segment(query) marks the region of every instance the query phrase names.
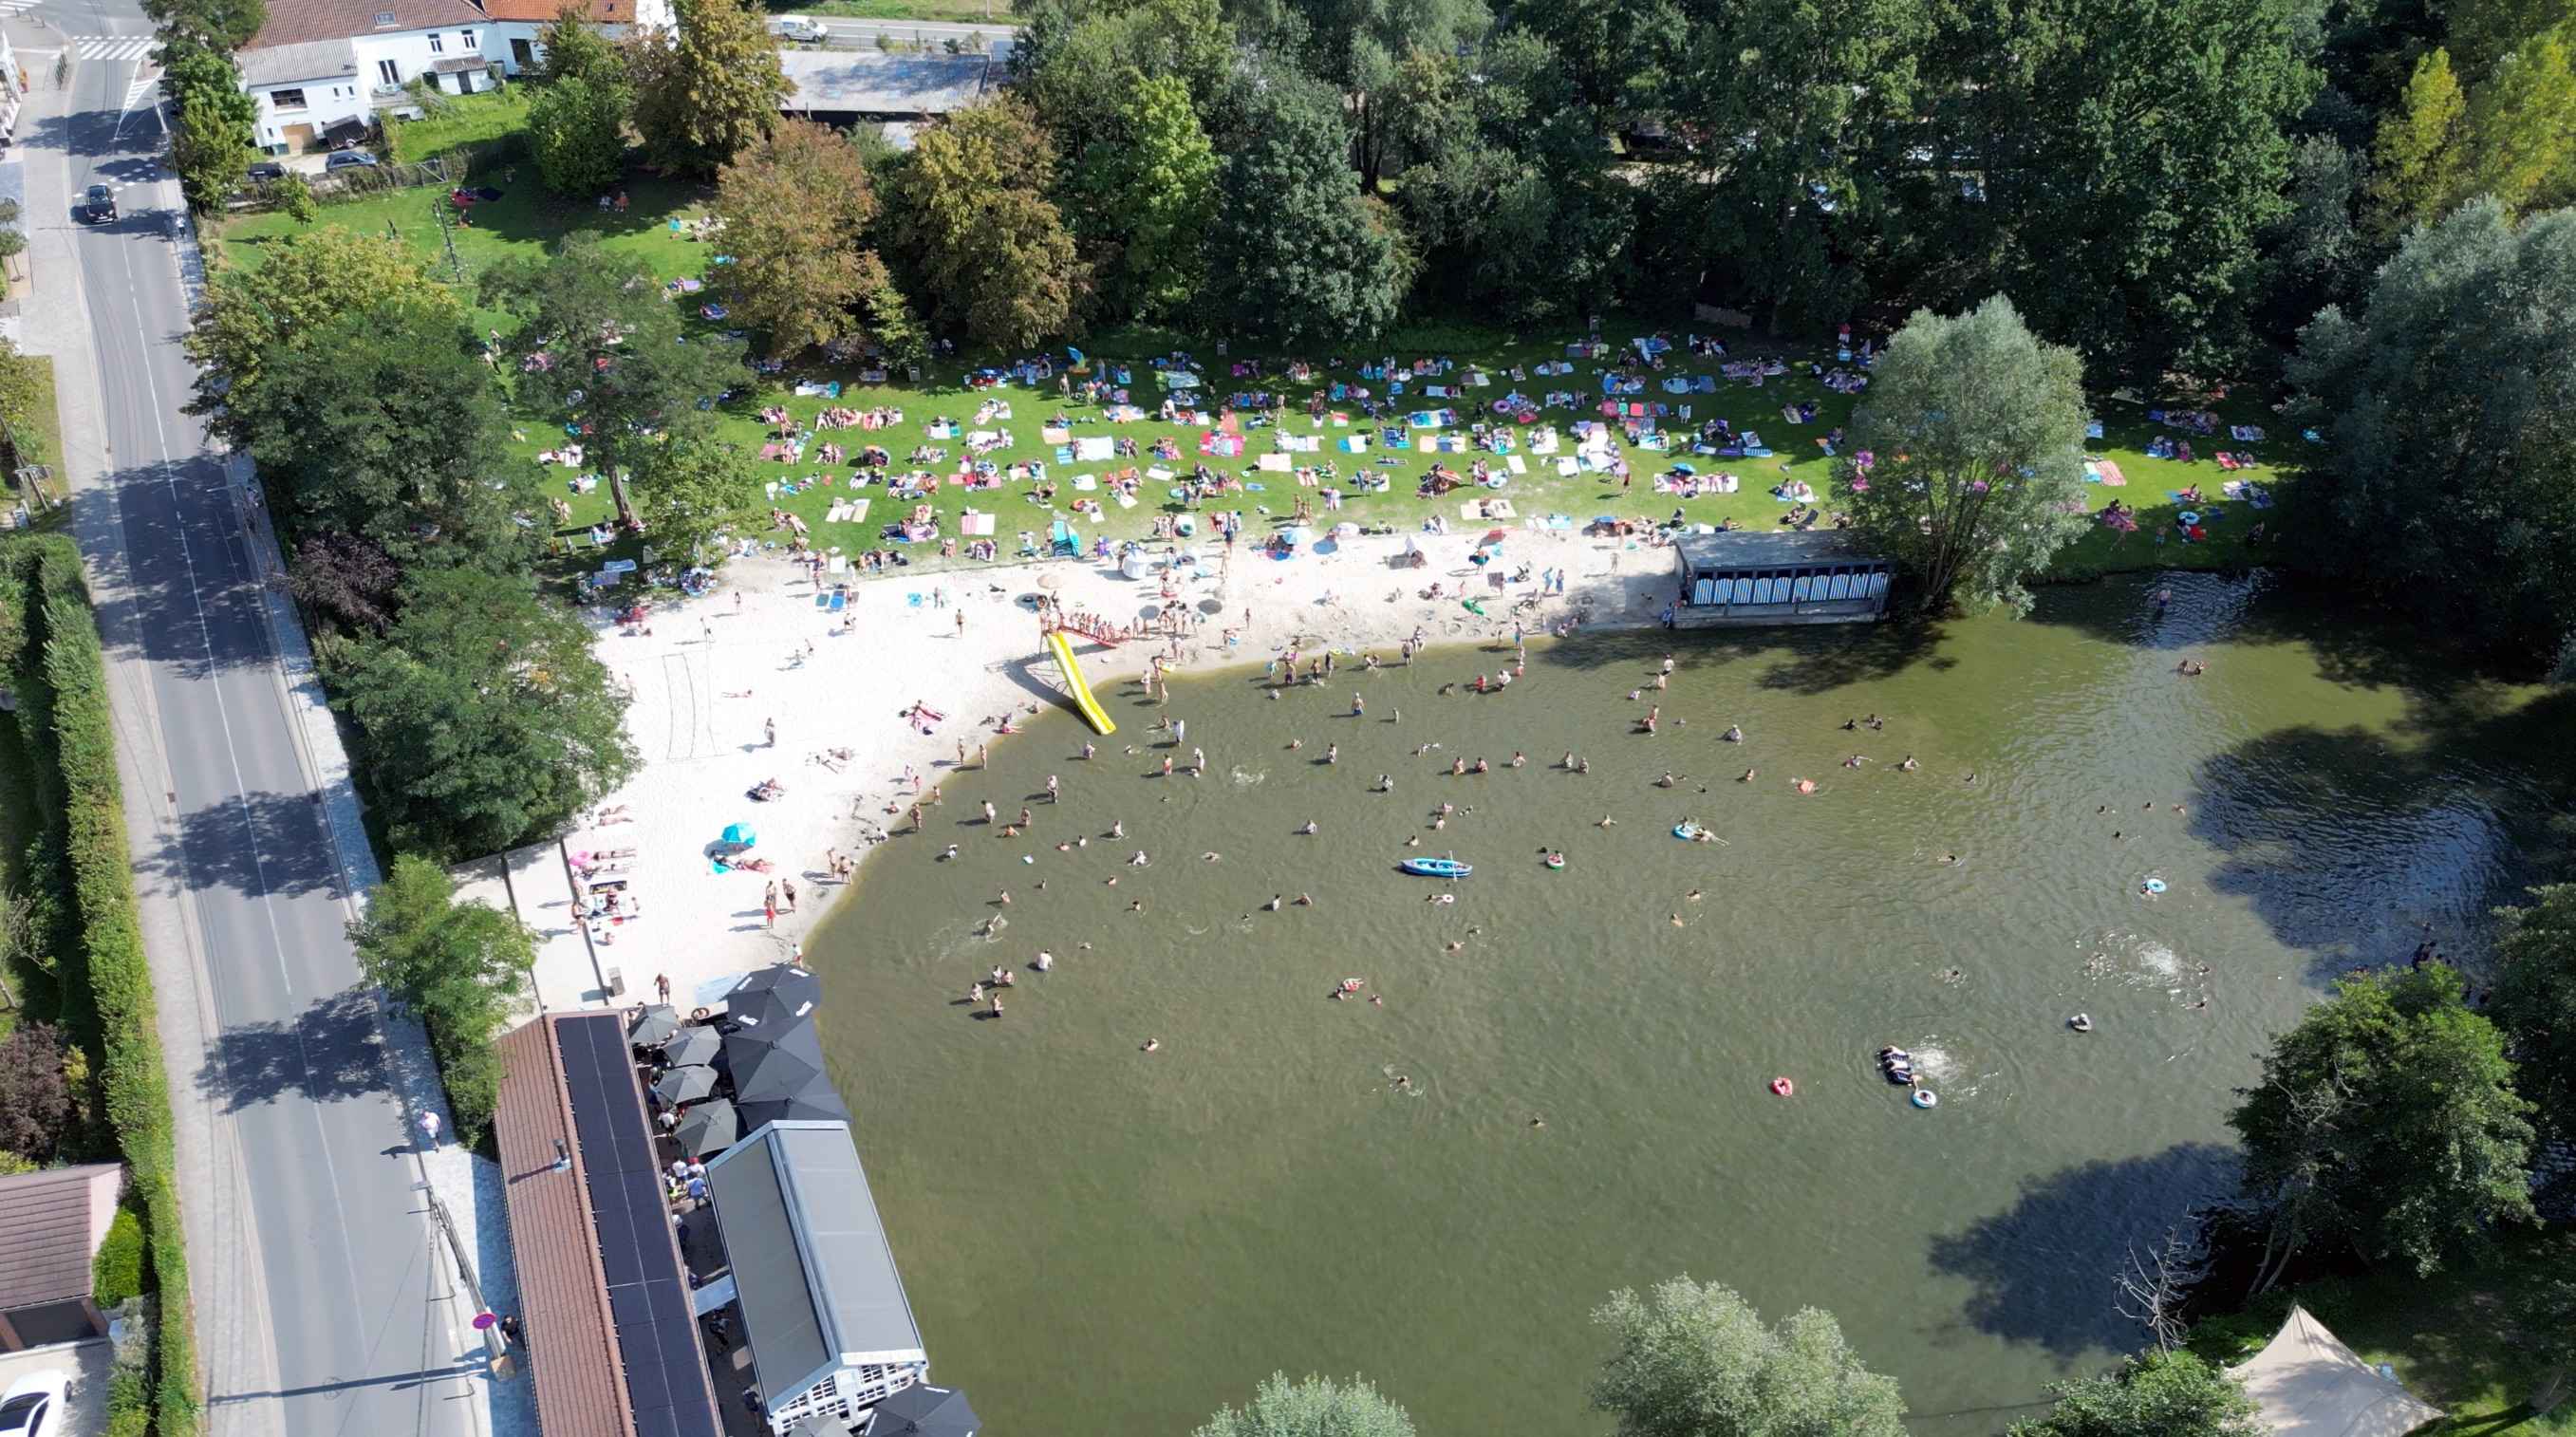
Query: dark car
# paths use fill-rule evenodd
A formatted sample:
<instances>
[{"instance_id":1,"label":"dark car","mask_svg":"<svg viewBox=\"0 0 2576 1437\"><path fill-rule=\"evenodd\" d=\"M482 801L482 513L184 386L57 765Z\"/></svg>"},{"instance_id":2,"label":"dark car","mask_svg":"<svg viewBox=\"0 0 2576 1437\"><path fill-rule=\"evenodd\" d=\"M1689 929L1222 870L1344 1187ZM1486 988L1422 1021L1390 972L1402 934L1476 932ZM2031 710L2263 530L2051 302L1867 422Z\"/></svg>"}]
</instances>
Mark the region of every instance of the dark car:
<instances>
[{"instance_id":1,"label":"dark car","mask_svg":"<svg viewBox=\"0 0 2576 1437\"><path fill-rule=\"evenodd\" d=\"M86 189L84 211L87 219L94 223L113 221L118 218L118 209L113 192L105 184L92 184Z\"/></svg>"},{"instance_id":2,"label":"dark car","mask_svg":"<svg viewBox=\"0 0 2576 1437\"><path fill-rule=\"evenodd\" d=\"M379 164L374 154L361 150L345 150L331 153L326 160L325 171L337 171L357 167L375 167Z\"/></svg>"},{"instance_id":3,"label":"dark car","mask_svg":"<svg viewBox=\"0 0 2576 1437\"><path fill-rule=\"evenodd\" d=\"M264 161L250 165L246 172L246 178L253 182L271 182L283 179L286 173L284 166L273 161Z\"/></svg>"}]
</instances>

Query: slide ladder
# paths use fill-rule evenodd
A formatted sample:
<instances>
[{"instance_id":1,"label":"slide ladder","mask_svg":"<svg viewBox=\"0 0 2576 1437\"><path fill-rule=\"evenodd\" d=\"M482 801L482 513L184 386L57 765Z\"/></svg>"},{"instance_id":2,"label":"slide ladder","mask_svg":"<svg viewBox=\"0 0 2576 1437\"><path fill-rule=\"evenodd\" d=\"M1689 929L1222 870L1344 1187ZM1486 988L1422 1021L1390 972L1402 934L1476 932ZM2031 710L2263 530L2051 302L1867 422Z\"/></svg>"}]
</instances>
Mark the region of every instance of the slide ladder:
<instances>
[{"instance_id":1,"label":"slide ladder","mask_svg":"<svg viewBox=\"0 0 2576 1437\"><path fill-rule=\"evenodd\" d=\"M1098 703L1079 668L1066 630L1052 629L1045 634L1046 644L1060 670L1069 693L1079 713L1097 734L1104 736L1114 733L1115 725Z\"/></svg>"}]
</instances>

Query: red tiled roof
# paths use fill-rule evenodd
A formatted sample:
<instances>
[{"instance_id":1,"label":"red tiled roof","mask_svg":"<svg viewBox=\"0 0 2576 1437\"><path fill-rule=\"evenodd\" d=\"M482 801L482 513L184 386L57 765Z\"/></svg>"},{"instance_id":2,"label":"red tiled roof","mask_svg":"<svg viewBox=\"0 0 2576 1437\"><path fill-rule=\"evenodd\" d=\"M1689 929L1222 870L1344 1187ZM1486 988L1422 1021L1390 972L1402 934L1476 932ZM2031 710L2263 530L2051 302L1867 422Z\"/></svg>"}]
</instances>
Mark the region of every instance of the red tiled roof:
<instances>
[{"instance_id":1,"label":"red tiled roof","mask_svg":"<svg viewBox=\"0 0 2576 1437\"><path fill-rule=\"evenodd\" d=\"M508 1215L529 1348L519 1355L532 1369L540 1421L549 1437L636 1437L619 1348L610 1320L605 1279L591 1222L552 1018L540 1018L504 1036L496 1045L503 1065L494 1129L506 1186ZM573 1155L570 1167L556 1171L558 1141Z\"/></svg>"},{"instance_id":2,"label":"red tiled roof","mask_svg":"<svg viewBox=\"0 0 2576 1437\"><path fill-rule=\"evenodd\" d=\"M263 27L243 49L247 52L277 46L409 31L480 26L487 18L485 12L469 0L269 0Z\"/></svg>"},{"instance_id":3,"label":"red tiled roof","mask_svg":"<svg viewBox=\"0 0 2576 1437\"><path fill-rule=\"evenodd\" d=\"M562 7L563 0L488 0L484 8L493 21L553 22ZM585 7L589 19L600 24L631 24L636 18L635 0L587 0Z\"/></svg>"},{"instance_id":4,"label":"red tiled roof","mask_svg":"<svg viewBox=\"0 0 2576 1437\"><path fill-rule=\"evenodd\" d=\"M107 1223L102 1206L113 1206L119 1184L100 1179L122 1177L116 1164L92 1164L0 1177L0 1308L11 1309L91 1296L96 1239Z\"/></svg>"}]
</instances>

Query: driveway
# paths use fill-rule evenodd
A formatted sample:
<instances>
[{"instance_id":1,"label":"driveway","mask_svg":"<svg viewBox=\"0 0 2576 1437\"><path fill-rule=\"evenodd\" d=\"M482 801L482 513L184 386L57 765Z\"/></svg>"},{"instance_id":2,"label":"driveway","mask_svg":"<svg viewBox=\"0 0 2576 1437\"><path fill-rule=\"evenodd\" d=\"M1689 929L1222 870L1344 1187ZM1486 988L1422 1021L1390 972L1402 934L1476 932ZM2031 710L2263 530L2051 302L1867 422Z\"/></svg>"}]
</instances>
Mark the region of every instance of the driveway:
<instances>
[{"instance_id":1,"label":"driveway","mask_svg":"<svg viewBox=\"0 0 2576 1437\"><path fill-rule=\"evenodd\" d=\"M51 1369L67 1370L71 1379L60 1432L66 1437L99 1437L107 1431L106 1396L112 1353L111 1344L102 1338L84 1342L0 1356L0 1391L29 1375ZM54 1437L51 1427L46 1437Z\"/></svg>"}]
</instances>

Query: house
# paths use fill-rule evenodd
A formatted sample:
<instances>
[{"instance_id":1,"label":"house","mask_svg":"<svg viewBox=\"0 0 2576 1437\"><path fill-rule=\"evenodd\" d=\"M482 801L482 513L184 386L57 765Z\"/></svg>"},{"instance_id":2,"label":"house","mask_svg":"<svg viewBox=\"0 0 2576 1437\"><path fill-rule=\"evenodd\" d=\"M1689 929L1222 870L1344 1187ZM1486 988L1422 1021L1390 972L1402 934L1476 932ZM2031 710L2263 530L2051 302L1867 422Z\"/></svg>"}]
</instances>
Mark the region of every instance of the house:
<instances>
[{"instance_id":1,"label":"house","mask_svg":"<svg viewBox=\"0 0 2576 1437\"><path fill-rule=\"evenodd\" d=\"M484 9L491 22L491 38L485 52L502 65L506 74L515 76L538 65L543 59L542 30L556 18L564 0L484 0ZM676 28L671 0L588 0L586 7L590 19L610 41L623 40L637 29Z\"/></svg>"},{"instance_id":2,"label":"house","mask_svg":"<svg viewBox=\"0 0 2576 1437\"><path fill-rule=\"evenodd\" d=\"M108 1325L92 1299L94 1259L112 1224L123 1183L123 1166L111 1163L69 1167L0 1177L0 1353L105 1336Z\"/></svg>"},{"instance_id":3,"label":"house","mask_svg":"<svg viewBox=\"0 0 2576 1437\"><path fill-rule=\"evenodd\" d=\"M272 154L312 149L339 135L365 131L379 111L406 108L405 86L422 77L444 93L471 94L492 88L487 47L496 44L488 15L470 0L271 0L262 30L237 55L245 88L256 101L255 141Z\"/></svg>"}]
</instances>

